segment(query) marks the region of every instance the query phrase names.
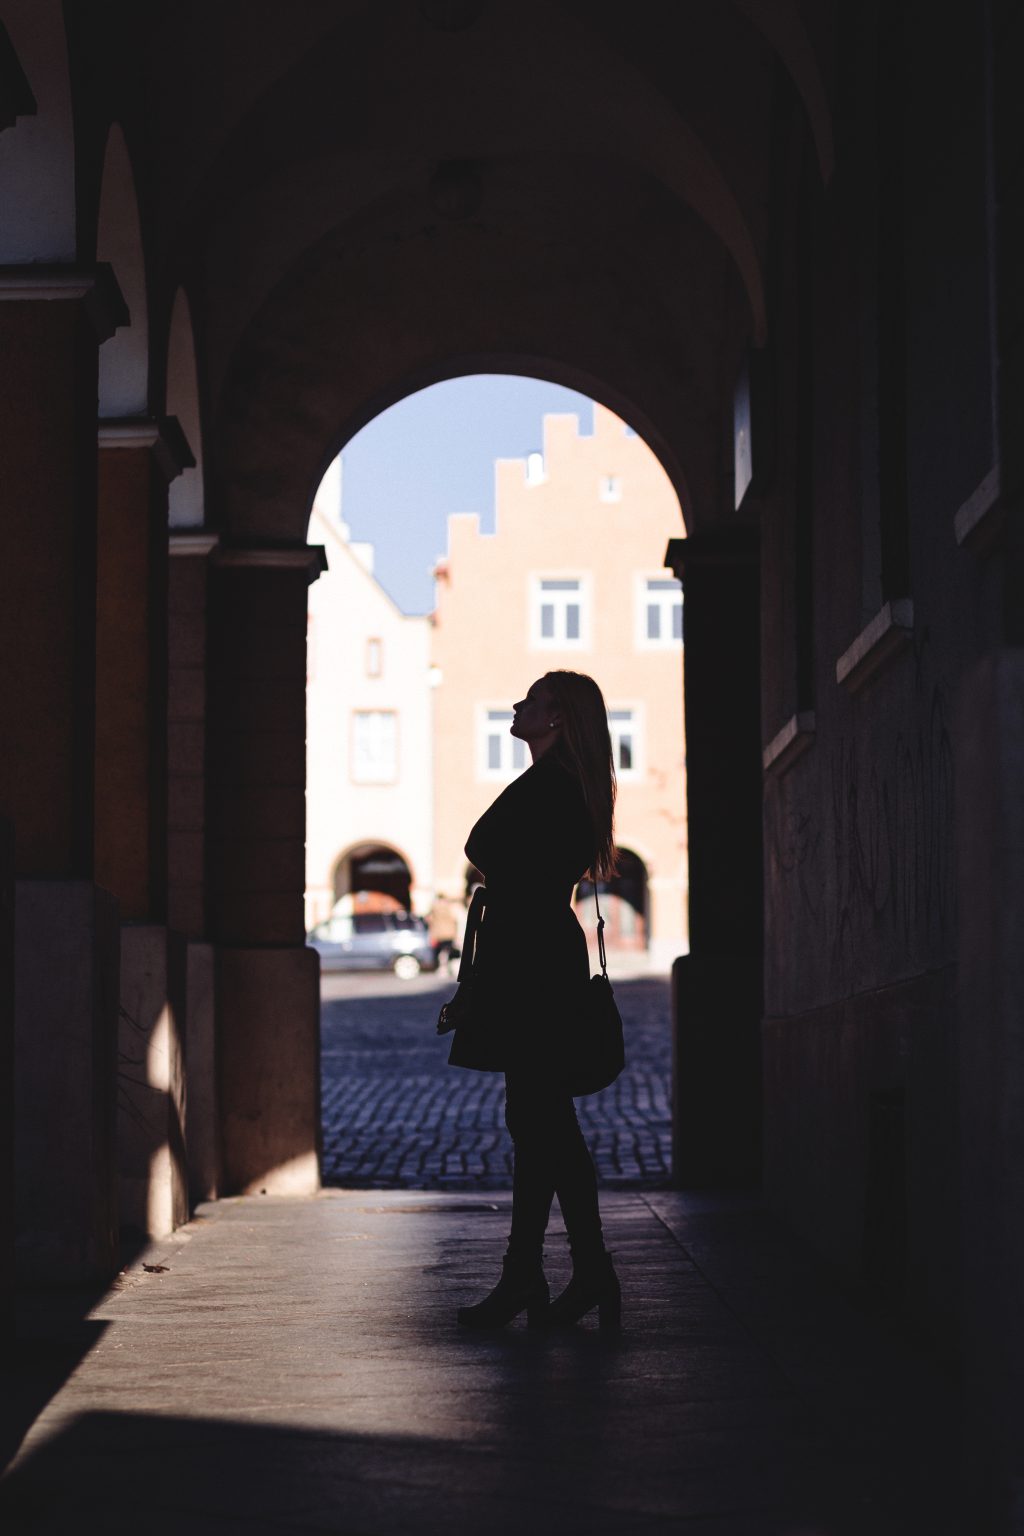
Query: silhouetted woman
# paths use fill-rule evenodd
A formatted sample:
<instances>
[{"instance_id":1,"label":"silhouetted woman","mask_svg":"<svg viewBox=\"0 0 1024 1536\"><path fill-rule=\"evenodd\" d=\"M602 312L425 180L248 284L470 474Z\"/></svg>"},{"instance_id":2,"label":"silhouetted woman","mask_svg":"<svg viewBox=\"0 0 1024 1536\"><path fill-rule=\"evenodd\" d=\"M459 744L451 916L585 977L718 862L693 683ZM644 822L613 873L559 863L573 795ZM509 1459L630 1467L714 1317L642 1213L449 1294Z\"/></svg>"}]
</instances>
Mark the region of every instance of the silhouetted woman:
<instances>
[{"instance_id":1,"label":"silhouetted woman","mask_svg":"<svg viewBox=\"0 0 1024 1536\"><path fill-rule=\"evenodd\" d=\"M441 1027L456 1026L449 1061L458 1066L506 1073L506 1123L515 1147L511 1232L499 1282L479 1304L459 1309L459 1323L471 1328L501 1327L525 1310L531 1326L572 1324L596 1306L603 1326L619 1325L620 1287L603 1241L595 1169L579 1126L569 1086L574 1027L589 977L588 945L571 905L574 888L588 870L594 879L610 876L614 868L613 817L616 785L605 703L599 687L588 675L554 670L535 682L515 708L511 732L530 747L533 765L503 791L472 829L464 851L486 880L471 977ZM553 1196L557 1193L574 1265L568 1288L552 1303L543 1270L543 1243Z\"/></svg>"}]
</instances>

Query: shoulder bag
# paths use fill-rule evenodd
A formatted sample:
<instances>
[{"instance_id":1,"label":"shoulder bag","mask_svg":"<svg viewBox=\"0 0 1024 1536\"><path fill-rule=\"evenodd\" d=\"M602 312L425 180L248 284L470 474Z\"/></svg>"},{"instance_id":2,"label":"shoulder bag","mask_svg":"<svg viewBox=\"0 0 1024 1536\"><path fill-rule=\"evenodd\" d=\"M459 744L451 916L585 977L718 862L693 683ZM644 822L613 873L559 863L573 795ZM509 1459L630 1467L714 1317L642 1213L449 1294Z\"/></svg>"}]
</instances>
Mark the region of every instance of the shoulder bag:
<instances>
[{"instance_id":1,"label":"shoulder bag","mask_svg":"<svg viewBox=\"0 0 1024 1536\"><path fill-rule=\"evenodd\" d=\"M481 885L475 888L468 913L461 954L455 995L440 1009L437 1027L437 1034L445 1034L457 1028L471 1027L475 1021L475 1013L472 991L472 973L476 950L477 937L486 901L486 889Z\"/></svg>"},{"instance_id":2,"label":"shoulder bag","mask_svg":"<svg viewBox=\"0 0 1024 1536\"><path fill-rule=\"evenodd\" d=\"M601 912L595 882L595 899L598 917L598 943L601 969L582 990L578 1007L569 1023L564 1058L564 1072L573 1098L598 1092L609 1086L621 1073L625 1063L622 1021L608 976L604 932L605 921ZM474 894L468 915L456 993L440 1010L436 1032L443 1035L454 1029L471 1029L485 1022L480 1016L480 1002L474 997L473 970L477 934L486 901L485 888L479 887Z\"/></svg>"},{"instance_id":3,"label":"shoulder bag","mask_svg":"<svg viewBox=\"0 0 1024 1536\"><path fill-rule=\"evenodd\" d=\"M569 1087L574 1098L598 1092L609 1086L623 1071L625 1063L623 1025L608 976L604 933L605 921L601 913L596 879L594 893L598 919L597 930L601 972L590 978L585 994L585 1004L575 1030L569 1061Z\"/></svg>"}]
</instances>

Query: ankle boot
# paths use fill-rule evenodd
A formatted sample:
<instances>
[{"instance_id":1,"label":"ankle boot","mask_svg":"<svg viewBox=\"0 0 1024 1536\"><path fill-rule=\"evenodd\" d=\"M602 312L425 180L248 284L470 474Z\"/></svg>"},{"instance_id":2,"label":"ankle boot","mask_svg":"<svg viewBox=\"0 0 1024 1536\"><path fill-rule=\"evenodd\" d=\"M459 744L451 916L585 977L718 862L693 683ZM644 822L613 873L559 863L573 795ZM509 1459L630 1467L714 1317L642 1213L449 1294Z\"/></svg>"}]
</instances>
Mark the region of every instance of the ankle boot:
<instances>
[{"instance_id":1,"label":"ankle boot","mask_svg":"<svg viewBox=\"0 0 1024 1536\"><path fill-rule=\"evenodd\" d=\"M539 1260L526 1266L506 1256L503 1262L502 1276L494 1289L479 1303L459 1309L457 1316L459 1325L470 1328L489 1329L502 1327L526 1310L528 1327L542 1326L545 1320L550 1298L549 1288Z\"/></svg>"},{"instance_id":2,"label":"ankle boot","mask_svg":"<svg viewBox=\"0 0 1024 1536\"><path fill-rule=\"evenodd\" d=\"M574 1324L596 1306L599 1311L599 1324L602 1329L617 1330L621 1325L621 1288L609 1254L605 1252L587 1260L575 1260L572 1277L567 1287L549 1306L545 1326L566 1326Z\"/></svg>"}]
</instances>

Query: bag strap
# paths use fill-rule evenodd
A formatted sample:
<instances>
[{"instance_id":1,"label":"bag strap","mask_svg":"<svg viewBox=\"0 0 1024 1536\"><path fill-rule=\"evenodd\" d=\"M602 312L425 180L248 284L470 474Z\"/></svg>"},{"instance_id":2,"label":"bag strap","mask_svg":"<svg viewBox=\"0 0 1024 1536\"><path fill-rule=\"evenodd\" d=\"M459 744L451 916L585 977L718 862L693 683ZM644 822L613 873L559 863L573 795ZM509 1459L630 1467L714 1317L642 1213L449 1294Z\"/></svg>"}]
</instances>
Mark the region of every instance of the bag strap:
<instances>
[{"instance_id":1,"label":"bag strap","mask_svg":"<svg viewBox=\"0 0 1024 1536\"><path fill-rule=\"evenodd\" d=\"M604 934L605 920L601 912L598 894L598 883L595 876L593 887L598 920L597 927L598 945L601 968L604 979L608 981L608 975Z\"/></svg>"},{"instance_id":2,"label":"bag strap","mask_svg":"<svg viewBox=\"0 0 1024 1536\"><path fill-rule=\"evenodd\" d=\"M468 978L472 969L475 956L477 936L486 901L486 889L482 884L475 889L468 912L457 979L460 984Z\"/></svg>"}]
</instances>

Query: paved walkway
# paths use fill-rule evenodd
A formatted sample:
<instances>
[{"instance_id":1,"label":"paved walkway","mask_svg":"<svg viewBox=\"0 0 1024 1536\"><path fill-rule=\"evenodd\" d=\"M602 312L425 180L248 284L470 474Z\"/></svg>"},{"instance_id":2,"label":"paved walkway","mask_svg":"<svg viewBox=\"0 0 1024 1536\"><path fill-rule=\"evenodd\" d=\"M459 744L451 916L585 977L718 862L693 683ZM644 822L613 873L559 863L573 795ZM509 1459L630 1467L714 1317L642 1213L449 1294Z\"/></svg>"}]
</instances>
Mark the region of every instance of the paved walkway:
<instances>
[{"instance_id":1,"label":"paved walkway","mask_svg":"<svg viewBox=\"0 0 1024 1536\"><path fill-rule=\"evenodd\" d=\"M238 1199L209 1207L75 1323L45 1298L24 1321L29 1339L21 1368L6 1383L6 1404L42 1406L0 1491L0 1527L7 1536L64 1536L71 1531L160 1536L571 1536L945 1536L970 1531L954 1514L955 1410L943 1379L824 1284L814 1267L752 1206L665 1193L609 1193L605 1211L625 1294L626 1331L611 1339L589 1325L556 1337L514 1326L493 1337L459 1334L452 1311L494 1279L507 1221L507 1197L333 1191L313 1200ZM53 1378L56 1361L73 1345L80 1355L61 1387ZM550 1243L552 1279L565 1273L564 1238Z\"/></svg>"},{"instance_id":2,"label":"paved walkway","mask_svg":"<svg viewBox=\"0 0 1024 1536\"><path fill-rule=\"evenodd\" d=\"M322 1022L323 1177L326 1183L346 1187L499 1190L511 1184L511 1146L505 1129L502 1077L447 1067L450 1037L438 1038L434 1029L441 1002L452 994L454 981L427 977L405 984L388 975L327 975L323 985ZM667 1181L671 1165L669 981L663 977L634 977L614 983L627 1039L627 1069L609 1090L578 1102L581 1123L605 1187L648 1187Z\"/></svg>"}]
</instances>

